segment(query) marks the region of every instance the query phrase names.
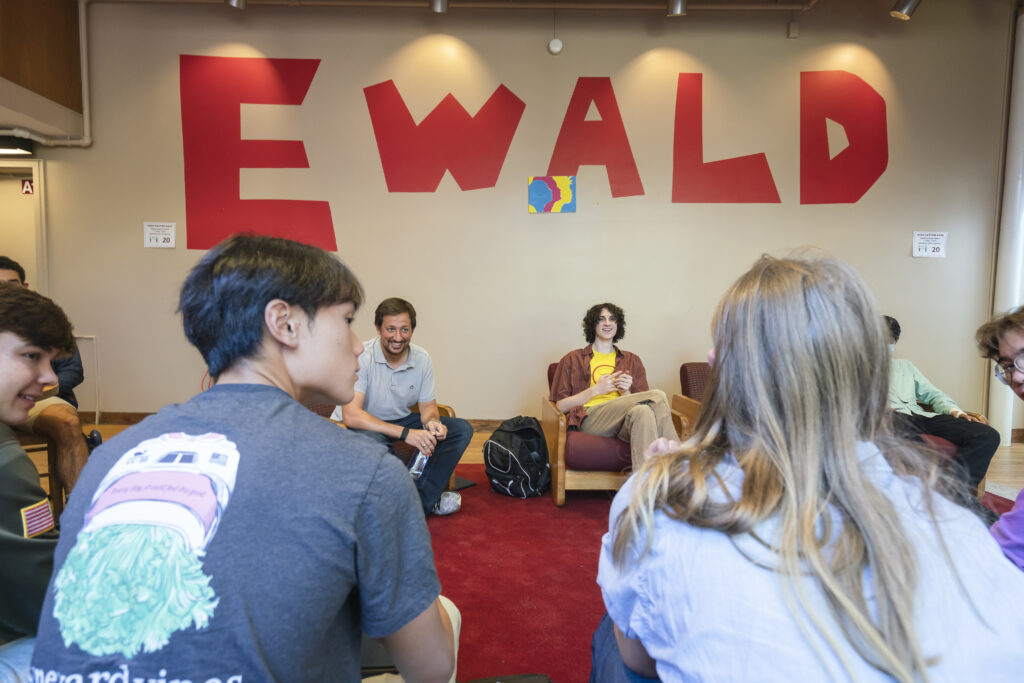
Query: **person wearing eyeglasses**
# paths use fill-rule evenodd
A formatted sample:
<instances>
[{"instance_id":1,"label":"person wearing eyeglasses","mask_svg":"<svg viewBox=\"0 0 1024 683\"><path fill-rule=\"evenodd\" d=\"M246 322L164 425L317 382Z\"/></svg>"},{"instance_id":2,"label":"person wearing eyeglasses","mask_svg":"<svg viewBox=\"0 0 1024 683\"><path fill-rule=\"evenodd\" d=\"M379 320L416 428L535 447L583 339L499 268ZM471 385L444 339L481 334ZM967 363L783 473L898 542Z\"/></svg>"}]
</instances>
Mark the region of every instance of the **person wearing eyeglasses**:
<instances>
[{"instance_id":1,"label":"person wearing eyeglasses","mask_svg":"<svg viewBox=\"0 0 1024 683\"><path fill-rule=\"evenodd\" d=\"M976 333L976 340L983 356L995 362L995 377L1004 384L1010 387L1019 398L1024 399L1024 305L981 326ZM1020 568L1024 570L1024 490L1018 496L1012 509L1006 513L991 527L991 531L1003 550L1004 554Z\"/></svg>"},{"instance_id":2,"label":"person wearing eyeglasses","mask_svg":"<svg viewBox=\"0 0 1024 683\"><path fill-rule=\"evenodd\" d=\"M897 428L908 437L917 438L921 433L936 436L952 442L957 448L955 459L961 474L972 490L976 490L986 473L1000 441L998 432L987 424L984 417L964 412L953 399L933 385L910 360L893 358L890 365L889 405L895 411L894 420ZM889 333L890 353L901 336L900 322L890 316L883 316ZM922 404L930 407L925 409Z\"/></svg>"}]
</instances>

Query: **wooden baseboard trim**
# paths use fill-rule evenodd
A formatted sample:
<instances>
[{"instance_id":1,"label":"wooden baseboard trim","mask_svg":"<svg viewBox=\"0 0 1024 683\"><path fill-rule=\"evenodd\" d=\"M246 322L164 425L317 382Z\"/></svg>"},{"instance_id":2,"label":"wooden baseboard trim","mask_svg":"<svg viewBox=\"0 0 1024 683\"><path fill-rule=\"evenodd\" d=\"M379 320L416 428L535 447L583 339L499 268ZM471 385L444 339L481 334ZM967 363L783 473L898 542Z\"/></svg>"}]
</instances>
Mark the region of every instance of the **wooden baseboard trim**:
<instances>
[{"instance_id":1,"label":"wooden baseboard trim","mask_svg":"<svg viewBox=\"0 0 1024 683\"><path fill-rule=\"evenodd\" d=\"M152 414L143 412L111 412L105 411L101 413L102 424L111 425L132 425L137 423ZM80 411L79 414L80 421L84 424L97 424L94 411Z\"/></svg>"},{"instance_id":2,"label":"wooden baseboard trim","mask_svg":"<svg viewBox=\"0 0 1024 683\"><path fill-rule=\"evenodd\" d=\"M134 412L111 412L105 411L101 413L102 424L117 425L134 425L152 413ZM496 430L503 420L497 419L467 419L475 433L489 435ZM86 424L96 424L94 411L81 411L79 415L82 422Z\"/></svg>"},{"instance_id":3,"label":"wooden baseboard trim","mask_svg":"<svg viewBox=\"0 0 1024 683\"><path fill-rule=\"evenodd\" d=\"M467 420L473 428L475 434L486 434L488 437L496 430L503 420L497 419L467 419Z\"/></svg>"},{"instance_id":4,"label":"wooden baseboard trim","mask_svg":"<svg viewBox=\"0 0 1024 683\"><path fill-rule=\"evenodd\" d=\"M1011 444L1024 443L1024 429L1011 429Z\"/></svg>"}]
</instances>

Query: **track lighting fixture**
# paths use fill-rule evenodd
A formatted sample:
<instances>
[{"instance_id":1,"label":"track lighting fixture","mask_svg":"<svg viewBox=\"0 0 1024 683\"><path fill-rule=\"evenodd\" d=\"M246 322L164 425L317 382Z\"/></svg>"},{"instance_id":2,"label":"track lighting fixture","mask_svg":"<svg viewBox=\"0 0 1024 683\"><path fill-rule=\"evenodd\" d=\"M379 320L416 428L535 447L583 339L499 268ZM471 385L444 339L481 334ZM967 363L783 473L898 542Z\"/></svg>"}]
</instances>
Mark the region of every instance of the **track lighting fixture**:
<instances>
[{"instance_id":1,"label":"track lighting fixture","mask_svg":"<svg viewBox=\"0 0 1024 683\"><path fill-rule=\"evenodd\" d=\"M32 140L13 136L0 136L0 155L5 156L10 155L29 156L33 154L34 150L34 145Z\"/></svg>"},{"instance_id":2,"label":"track lighting fixture","mask_svg":"<svg viewBox=\"0 0 1024 683\"><path fill-rule=\"evenodd\" d=\"M898 0L894 5L890 12L890 16L897 19L908 21L916 10L921 1L922 0Z\"/></svg>"}]
</instances>

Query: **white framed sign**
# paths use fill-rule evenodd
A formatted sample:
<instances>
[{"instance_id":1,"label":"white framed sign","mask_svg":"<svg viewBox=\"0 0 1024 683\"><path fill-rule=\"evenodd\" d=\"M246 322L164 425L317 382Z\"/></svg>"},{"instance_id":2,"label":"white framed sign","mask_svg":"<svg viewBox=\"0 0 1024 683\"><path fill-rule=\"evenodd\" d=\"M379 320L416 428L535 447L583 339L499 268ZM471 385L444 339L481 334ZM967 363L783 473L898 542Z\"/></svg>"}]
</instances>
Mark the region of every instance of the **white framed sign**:
<instances>
[{"instance_id":1,"label":"white framed sign","mask_svg":"<svg viewBox=\"0 0 1024 683\"><path fill-rule=\"evenodd\" d=\"M176 223L172 222L144 222L144 247L149 248L175 248Z\"/></svg>"},{"instance_id":2,"label":"white framed sign","mask_svg":"<svg viewBox=\"0 0 1024 683\"><path fill-rule=\"evenodd\" d=\"M946 248L948 232L913 231L913 250L912 255L916 258L946 258Z\"/></svg>"}]
</instances>

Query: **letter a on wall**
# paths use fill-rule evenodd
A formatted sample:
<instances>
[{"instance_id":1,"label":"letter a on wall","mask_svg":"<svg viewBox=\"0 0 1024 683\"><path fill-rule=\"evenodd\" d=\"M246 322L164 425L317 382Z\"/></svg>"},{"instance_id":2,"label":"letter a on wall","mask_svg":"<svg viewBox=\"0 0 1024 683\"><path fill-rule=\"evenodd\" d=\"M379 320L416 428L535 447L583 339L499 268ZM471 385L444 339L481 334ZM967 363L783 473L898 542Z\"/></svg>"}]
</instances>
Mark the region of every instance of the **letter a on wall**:
<instances>
[{"instance_id":1,"label":"letter a on wall","mask_svg":"<svg viewBox=\"0 0 1024 683\"><path fill-rule=\"evenodd\" d=\"M308 161L302 141L241 140L241 103L298 105L302 103L319 64L319 60L296 59L234 58L180 55L180 88L185 181L187 249L208 249L233 233L243 231L292 239L334 251L336 244L329 203L324 201L277 200L240 200L239 168L308 168Z\"/></svg>"},{"instance_id":2,"label":"letter a on wall","mask_svg":"<svg viewBox=\"0 0 1024 683\"><path fill-rule=\"evenodd\" d=\"M644 191L609 77L580 77L577 83L566 112L547 171L548 176L576 176L580 165L604 165L606 169L612 197L643 195ZM602 119L595 121L585 120L592 102Z\"/></svg>"},{"instance_id":3,"label":"letter a on wall","mask_svg":"<svg viewBox=\"0 0 1024 683\"><path fill-rule=\"evenodd\" d=\"M475 116L471 116L452 94L447 94L437 106L417 125L392 80L363 88L389 192L435 192L447 169L463 191L495 186L512 140L526 104L504 85L499 86Z\"/></svg>"},{"instance_id":4,"label":"letter a on wall","mask_svg":"<svg viewBox=\"0 0 1024 683\"><path fill-rule=\"evenodd\" d=\"M853 73L837 71L801 72L800 121L800 166L801 204L850 203L858 201L886 170L888 159L886 108L885 101L877 91ZM848 146L832 158L830 151L827 128L829 120L842 126L846 134Z\"/></svg>"}]
</instances>

